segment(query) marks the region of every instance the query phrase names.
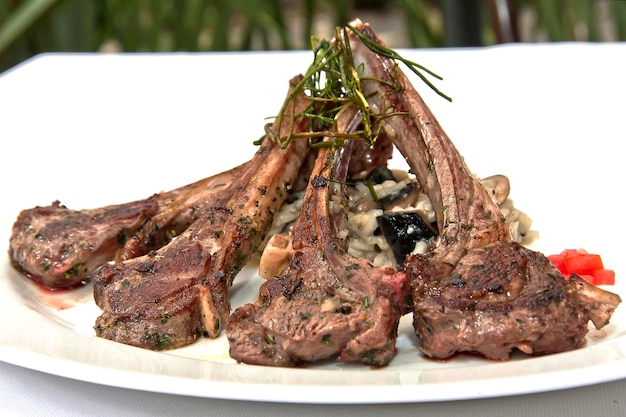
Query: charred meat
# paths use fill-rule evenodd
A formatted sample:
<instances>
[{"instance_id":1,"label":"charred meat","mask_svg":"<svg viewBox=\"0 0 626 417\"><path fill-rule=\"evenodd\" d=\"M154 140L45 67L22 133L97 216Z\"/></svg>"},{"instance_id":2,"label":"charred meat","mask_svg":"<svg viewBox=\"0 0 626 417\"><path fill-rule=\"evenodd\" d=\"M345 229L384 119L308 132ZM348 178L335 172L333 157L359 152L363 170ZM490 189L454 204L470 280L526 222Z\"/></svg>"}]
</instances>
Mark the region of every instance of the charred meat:
<instances>
[{"instance_id":1,"label":"charred meat","mask_svg":"<svg viewBox=\"0 0 626 417\"><path fill-rule=\"evenodd\" d=\"M66 288L78 285L85 280L88 274L99 266L113 258L117 250L123 246L125 240L137 230L145 220L158 211L158 201L154 197L128 204L109 206L100 209L72 210L56 202L46 207L38 207L22 211L14 224L10 241L9 256L13 265L25 275L49 288Z\"/></svg>"},{"instance_id":2,"label":"charred meat","mask_svg":"<svg viewBox=\"0 0 626 417\"><path fill-rule=\"evenodd\" d=\"M362 41L358 34L379 45L383 44L368 25L356 22L356 31L347 32L356 64L363 66L364 89L370 105L385 113L383 123L429 197L437 214L438 237L428 254L408 256L404 267L412 287L414 326L423 352L430 357L447 358L457 352L477 352L492 359L507 359L514 347L529 354L544 354L574 349L582 345L590 319L598 329L603 327L620 301L619 296L582 283L577 278L565 280L542 254L526 249L511 241L510 233L496 204L468 168L465 162L428 107L393 60L372 52ZM594 317L599 308L602 318Z\"/></svg>"},{"instance_id":3,"label":"charred meat","mask_svg":"<svg viewBox=\"0 0 626 417\"><path fill-rule=\"evenodd\" d=\"M341 212L333 210L342 205L342 185L345 180L354 141L337 150L330 147L320 149L306 192L300 214L287 238L280 236L270 242L261 259L261 265L273 265L266 268L266 274L274 276L263 284L256 301L236 309L231 316L226 330L231 357L244 363L275 366L296 366L331 358L348 361L358 361L374 366L384 366L394 357L398 323L405 310L408 287L404 273L395 271L391 268L377 268L364 259L355 258L348 254L346 240L339 237L343 216ZM350 131L354 123L354 109L347 109L338 123L340 131Z\"/></svg>"},{"instance_id":4,"label":"charred meat","mask_svg":"<svg viewBox=\"0 0 626 417\"><path fill-rule=\"evenodd\" d=\"M132 258L146 254L163 246L168 243L201 216L204 210L211 205L218 194L230 186L234 179L238 177L244 169L245 164L180 188L163 196L159 196L159 210L154 215L150 216L130 238L126 239L123 247L116 253L115 260L119 261Z\"/></svg>"},{"instance_id":5,"label":"charred meat","mask_svg":"<svg viewBox=\"0 0 626 417\"><path fill-rule=\"evenodd\" d=\"M134 255L146 253L161 246L185 229L200 212L203 204L217 192L228 187L242 168L237 167L230 170L168 192L156 194L144 200L94 209L74 210L61 205L58 201L46 207L37 207L22 211L14 223L10 240L9 256L13 265L25 275L49 288L71 288L85 281L90 273L103 264L114 259L123 248L127 248L124 257L129 257L129 247Z\"/></svg>"},{"instance_id":6,"label":"charred meat","mask_svg":"<svg viewBox=\"0 0 626 417\"><path fill-rule=\"evenodd\" d=\"M266 139L230 187L219 193L188 228L175 239L158 250L114 264L105 264L92 275L95 302L102 310L102 315L97 318L95 329L99 337L154 350L175 348L191 343L200 335L218 337L230 313L229 290L235 276L251 257L262 240L271 223L273 214L286 197L308 152L308 141L295 141L284 149ZM309 122L305 117L295 121L287 116L280 126L276 123L272 131L285 135L288 129L303 130ZM300 114L307 105L301 94L289 97L294 114Z\"/></svg>"},{"instance_id":7,"label":"charred meat","mask_svg":"<svg viewBox=\"0 0 626 417\"><path fill-rule=\"evenodd\" d=\"M513 242L499 242L469 250L450 272L449 266L435 259L426 261L424 257L417 257L407 264L407 273L413 280L414 314L414 326L421 340L421 348L429 357L448 358L458 352L478 353L490 359L507 360L514 349L530 354L541 355L571 350L583 346L590 319L598 329L607 324L620 299L617 295L593 286L575 275L565 280L545 256Z\"/></svg>"}]
</instances>

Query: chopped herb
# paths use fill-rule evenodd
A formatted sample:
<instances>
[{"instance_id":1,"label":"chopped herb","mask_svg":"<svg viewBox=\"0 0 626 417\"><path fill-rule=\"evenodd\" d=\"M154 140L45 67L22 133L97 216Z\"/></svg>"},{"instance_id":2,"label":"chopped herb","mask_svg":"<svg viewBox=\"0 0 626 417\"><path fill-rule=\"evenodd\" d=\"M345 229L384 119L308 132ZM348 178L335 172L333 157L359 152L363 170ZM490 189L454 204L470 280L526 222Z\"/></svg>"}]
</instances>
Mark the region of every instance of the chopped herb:
<instances>
[{"instance_id":1,"label":"chopped herb","mask_svg":"<svg viewBox=\"0 0 626 417\"><path fill-rule=\"evenodd\" d=\"M237 250L234 257L233 267L231 269L231 276L239 272L247 262L248 260L248 255L244 252Z\"/></svg>"},{"instance_id":2,"label":"chopped herb","mask_svg":"<svg viewBox=\"0 0 626 417\"><path fill-rule=\"evenodd\" d=\"M243 216L245 217L241 217L238 221L242 224L250 224L252 223L252 219L248 216Z\"/></svg>"},{"instance_id":3,"label":"chopped herb","mask_svg":"<svg viewBox=\"0 0 626 417\"><path fill-rule=\"evenodd\" d=\"M374 202L378 202L379 200L379 199L373 185L373 183L370 178L367 181L367 187Z\"/></svg>"},{"instance_id":4,"label":"chopped herb","mask_svg":"<svg viewBox=\"0 0 626 417\"><path fill-rule=\"evenodd\" d=\"M405 301L408 306L412 305L412 296L411 294L407 294L405 297Z\"/></svg>"},{"instance_id":5,"label":"chopped herb","mask_svg":"<svg viewBox=\"0 0 626 417\"><path fill-rule=\"evenodd\" d=\"M372 361L374 358L376 354L376 349L368 349L360 354L359 356L362 358L368 359L368 360Z\"/></svg>"},{"instance_id":6,"label":"chopped herb","mask_svg":"<svg viewBox=\"0 0 626 417\"><path fill-rule=\"evenodd\" d=\"M323 335L321 340L322 342L323 343L329 346L333 346L334 344L335 343L331 341L333 340L330 340L331 335L330 334L327 334Z\"/></svg>"},{"instance_id":7,"label":"chopped herb","mask_svg":"<svg viewBox=\"0 0 626 417\"><path fill-rule=\"evenodd\" d=\"M142 342L150 344L154 350L161 350L169 348L171 345L171 341L168 334L163 332L164 333L149 333L147 331L141 339Z\"/></svg>"},{"instance_id":8,"label":"chopped herb","mask_svg":"<svg viewBox=\"0 0 626 417\"><path fill-rule=\"evenodd\" d=\"M64 275L66 279L68 279L78 274L79 270L85 267L85 263L80 263L73 265L71 268L66 271Z\"/></svg>"},{"instance_id":9,"label":"chopped herb","mask_svg":"<svg viewBox=\"0 0 626 417\"><path fill-rule=\"evenodd\" d=\"M473 223L462 223L461 226L462 229L467 231L471 231L472 230L474 226Z\"/></svg>"}]
</instances>

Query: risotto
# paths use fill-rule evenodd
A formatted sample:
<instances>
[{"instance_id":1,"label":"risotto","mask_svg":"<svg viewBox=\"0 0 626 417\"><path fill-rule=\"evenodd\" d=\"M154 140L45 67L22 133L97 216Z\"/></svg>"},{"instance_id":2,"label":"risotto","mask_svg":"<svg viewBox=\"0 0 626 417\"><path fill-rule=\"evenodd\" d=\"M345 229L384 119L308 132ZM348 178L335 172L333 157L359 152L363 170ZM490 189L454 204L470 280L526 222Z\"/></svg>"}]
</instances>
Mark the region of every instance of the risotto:
<instances>
[{"instance_id":1,"label":"risotto","mask_svg":"<svg viewBox=\"0 0 626 417\"><path fill-rule=\"evenodd\" d=\"M388 170L388 175L381 181L374 183L370 181L357 181L346 186L346 200L338 198L331 202L333 210L344 210L347 215L347 228L340 237L348 240L348 253L358 258L366 258L376 266L398 267L392 247L381 230L379 219L386 214L407 212L418 213L425 223L436 224L436 216L430 201L415 179L403 170ZM515 241L522 243L530 231L531 220L526 214L514 207L513 202L508 196L508 180L502 176L494 176L480 180L492 198L498 205ZM298 216L302 204L304 191L293 194L275 215L272 227L267 235L286 234ZM428 249L430 243L426 240L417 240L410 253L423 255Z\"/></svg>"}]
</instances>

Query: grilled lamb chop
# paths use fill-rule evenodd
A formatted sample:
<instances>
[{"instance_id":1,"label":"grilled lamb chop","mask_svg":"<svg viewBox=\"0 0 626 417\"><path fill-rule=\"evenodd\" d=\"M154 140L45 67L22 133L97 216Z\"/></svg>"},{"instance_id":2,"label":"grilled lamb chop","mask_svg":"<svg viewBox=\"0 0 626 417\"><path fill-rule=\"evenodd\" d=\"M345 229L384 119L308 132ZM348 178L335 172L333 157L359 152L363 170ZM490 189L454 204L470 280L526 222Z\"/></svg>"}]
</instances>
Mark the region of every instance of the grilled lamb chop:
<instances>
[{"instance_id":1,"label":"grilled lamb chop","mask_svg":"<svg viewBox=\"0 0 626 417\"><path fill-rule=\"evenodd\" d=\"M198 219L205 208L210 206L218 193L228 188L235 178L239 176L244 168L245 164L177 189L162 198L159 198L159 210L146 221L130 238L125 241L124 245L116 254L115 260L119 261L144 255L163 246L177 236L197 219Z\"/></svg>"},{"instance_id":2,"label":"grilled lamb chop","mask_svg":"<svg viewBox=\"0 0 626 417\"><path fill-rule=\"evenodd\" d=\"M267 138L230 187L217 194L209 207L205 208L199 218L174 240L156 251L115 264L105 264L92 275L95 303L104 311L96 321L95 330L99 337L154 350L175 348L194 342L201 333L211 337L218 336L230 313L229 290L235 276L250 258L269 227L274 213L282 203L294 181L309 149L308 141L295 141L283 150ZM309 122L305 117L294 121L287 115L280 126L273 126L273 131L285 137L292 129L295 133L307 129ZM293 114L300 114L309 102L301 95L294 95L289 101L293 107Z\"/></svg>"},{"instance_id":3,"label":"grilled lamb chop","mask_svg":"<svg viewBox=\"0 0 626 417\"><path fill-rule=\"evenodd\" d=\"M468 168L460 154L441 127L428 107L393 60L374 53L366 46L355 32L347 31L356 66L363 65L363 87L370 106L388 114L382 121L430 199L437 214L438 238L429 254L409 256L405 262L405 270L412 286L414 325L423 352L430 357L445 358L462 351L477 352L491 359L507 359L514 347L530 354L546 354L574 349L582 345L590 319L598 329L607 324L614 310L621 301L619 296L587 284L576 278L566 280L542 254L526 249L511 241L510 234L497 207ZM371 41L383 45L370 27L358 21L353 26Z\"/></svg>"},{"instance_id":4,"label":"grilled lamb chop","mask_svg":"<svg viewBox=\"0 0 626 417\"><path fill-rule=\"evenodd\" d=\"M92 209L72 210L62 205L57 201L46 207L37 207L21 211L14 223L10 240L9 256L14 267L30 278L50 288L69 288L82 284L89 274L102 264L112 260L121 248L132 243L135 255L148 252L164 244L190 224L197 215L203 203L218 191L227 187L243 167L237 167L230 170L168 192L156 194L144 200Z\"/></svg>"},{"instance_id":5,"label":"grilled lamb chop","mask_svg":"<svg viewBox=\"0 0 626 417\"><path fill-rule=\"evenodd\" d=\"M405 275L390 268L377 268L364 259L357 259L347 253L347 242L338 236L344 220L342 213L332 211L342 204L342 184L345 180L354 141L349 141L345 148L335 149L328 147L320 149L305 195L302 208L288 238L279 238L278 250L280 254L278 263L271 262L278 274L264 283L255 302L236 309L230 317L226 330L231 357L244 363L275 366L295 366L335 357L340 360L364 362L373 366L384 366L394 357L398 323L406 307L405 296L409 294ZM360 120L353 109L348 108L338 119L338 132L350 132ZM277 254L271 249L276 242L271 241L260 259Z\"/></svg>"},{"instance_id":6,"label":"grilled lamb chop","mask_svg":"<svg viewBox=\"0 0 626 417\"><path fill-rule=\"evenodd\" d=\"M566 281L545 256L513 242L498 242L468 251L451 271L448 265L436 259L427 260L422 256L407 262L407 274L413 280L414 326L421 339L421 349L430 357L445 358L462 351L478 353L495 360L507 360L514 348L528 354L541 355L571 350L581 346L584 342L590 319L598 329L606 325L620 300L617 295L596 287L574 274Z\"/></svg>"}]
</instances>

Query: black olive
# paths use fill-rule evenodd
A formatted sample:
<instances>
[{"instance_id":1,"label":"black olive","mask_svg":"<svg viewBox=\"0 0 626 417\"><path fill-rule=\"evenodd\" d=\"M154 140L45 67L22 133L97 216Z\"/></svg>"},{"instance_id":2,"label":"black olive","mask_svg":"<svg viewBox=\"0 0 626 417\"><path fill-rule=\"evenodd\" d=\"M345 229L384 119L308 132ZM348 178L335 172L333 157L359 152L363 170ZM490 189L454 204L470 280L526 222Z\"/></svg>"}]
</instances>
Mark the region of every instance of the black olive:
<instances>
[{"instance_id":1,"label":"black olive","mask_svg":"<svg viewBox=\"0 0 626 417\"><path fill-rule=\"evenodd\" d=\"M385 197L380 199L379 202L383 209L386 210L392 209L394 206L405 207L413 206L417 202L421 188L417 182L410 182L403 188L392 193Z\"/></svg>"},{"instance_id":2,"label":"black olive","mask_svg":"<svg viewBox=\"0 0 626 417\"><path fill-rule=\"evenodd\" d=\"M407 255L413 251L417 242L422 241L427 241L436 236L436 232L421 216L418 212L391 212L381 215L376 219L381 230L392 250L396 261L398 265L402 264Z\"/></svg>"},{"instance_id":3,"label":"black olive","mask_svg":"<svg viewBox=\"0 0 626 417\"><path fill-rule=\"evenodd\" d=\"M375 168L370 174L367 178L374 184L381 184L387 180L395 180L392 171L386 166L382 165Z\"/></svg>"}]
</instances>

